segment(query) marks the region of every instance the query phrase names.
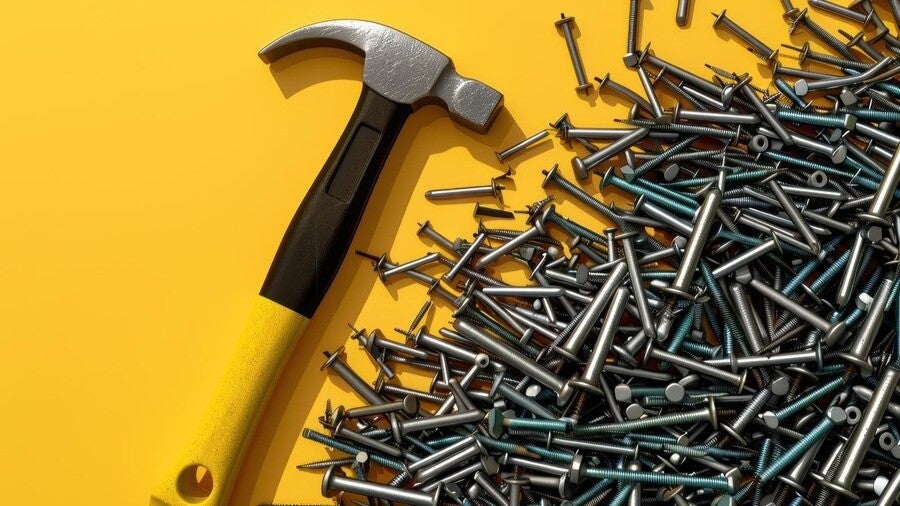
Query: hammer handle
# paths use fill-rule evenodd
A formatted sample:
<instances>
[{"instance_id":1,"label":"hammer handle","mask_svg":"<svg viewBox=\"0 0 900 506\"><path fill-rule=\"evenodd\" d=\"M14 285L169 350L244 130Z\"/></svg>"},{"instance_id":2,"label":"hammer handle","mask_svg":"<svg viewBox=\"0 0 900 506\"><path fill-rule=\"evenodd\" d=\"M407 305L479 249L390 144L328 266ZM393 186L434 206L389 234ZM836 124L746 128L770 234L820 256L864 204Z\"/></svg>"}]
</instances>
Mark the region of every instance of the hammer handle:
<instances>
[{"instance_id":1,"label":"hammer handle","mask_svg":"<svg viewBox=\"0 0 900 506\"><path fill-rule=\"evenodd\" d=\"M284 365L339 269L388 154L406 119L412 111L410 106L396 104L364 85L360 99L348 125L289 225L261 290L259 298L223 379L184 454L153 494L152 505L226 505L241 461ZM209 471L207 478L198 480L197 469Z\"/></svg>"},{"instance_id":2,"label":"hammer handle","mask_svg":"<svg viewBox=\"0 0 900 506\"><path fill-rule=\"evenodd\" d=\"M313 315L328 289L342 262L388 154L406 119L412 111L410 106L398 104L373 91L364 83L360 99L349 123L325 165L289 225L261 290L262 295L309 318Z\"/></svg>"}]
</instances>

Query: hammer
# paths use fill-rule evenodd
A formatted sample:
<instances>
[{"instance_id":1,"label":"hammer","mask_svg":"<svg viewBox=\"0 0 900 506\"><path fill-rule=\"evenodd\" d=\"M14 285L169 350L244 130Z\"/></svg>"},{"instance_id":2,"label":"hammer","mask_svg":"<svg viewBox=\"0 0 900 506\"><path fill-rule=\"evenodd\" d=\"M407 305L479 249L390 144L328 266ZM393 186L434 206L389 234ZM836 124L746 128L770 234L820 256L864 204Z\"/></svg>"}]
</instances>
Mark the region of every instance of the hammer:
<instances>
[{"instance_id":1,"label":"hammer","mask_svg":"<svg viewBox=\"0 0 900 506\"><path fill-rule=\"evenodd\" d=\"M407 117L415 110L427 104L443 105L454 120L480 133L486 132L502 107L502 94L481 82L460 76L447 56L411 36L381 24L359 20L332 20L309 25L288 33L260 50L259 57L270 64L299 50L312 47L338 47L364 56L363 86L359 101L347 126L286 231L224 377L185 452L154 492L150 504L184 505L193 504L218 505L227 503L238 469L266 403L286 361L326 293L343 260L387 156Z\"/></svg>"}]
</instances>

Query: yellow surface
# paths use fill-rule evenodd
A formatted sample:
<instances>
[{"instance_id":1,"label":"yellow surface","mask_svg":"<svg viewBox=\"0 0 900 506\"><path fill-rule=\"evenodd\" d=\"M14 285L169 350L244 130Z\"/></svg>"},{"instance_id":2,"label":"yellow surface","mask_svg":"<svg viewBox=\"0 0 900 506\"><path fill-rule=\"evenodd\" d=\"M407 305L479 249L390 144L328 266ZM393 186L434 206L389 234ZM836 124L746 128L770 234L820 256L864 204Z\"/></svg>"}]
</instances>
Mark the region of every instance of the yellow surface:
<instances>
[{"instance_id":1,"label":"yellow surface","mask_svg":"<svg viewBox=\"0 0 900 506\"><path fill-rule=\"evenodd\" d=\"M121 2L90 0L79 2L6 2L0 39L4 75L0 82L0 287L0 366L0 503L146 505L152 488L184 449L223 374L285 226L346 123L359 91L360 59L334 50L311 50L270 70L255 57L258 48L298 26L329 18L355 17L384 22L420 38L454 58L460 73L483 80L505 93L507 109L489 135L482 137L456 127L439 108L428 108L411 117L390 157L352 247L409 259L435 247L415 238L416 221L427 219L450 238L469 234L475 227L469 203L429 204L421 197L425 189L486 182L501 171L492 153L534 132L567 110L576 125L603 126L626 113L626 106L611 97L579 99L563 40L552 25L561 7L547 3L499 2L227 2ZM348 406L360 404L342 385L320 374L321 352L346 343L348 322L372 329L406 324L426 297L423 287L405 281L381 286L366 261L350 256L274 392L274 412L266 414L235 491L235 504L314 500L320 477L296 471L292 466L327 455L324 449L298 441L302 426L313 423L329 397ZM643 13L641 44L651 40L658 55L707 76L704 62L768 77L768 73L740 44L711 29L710 11L728 7L728 14L772 46L788 40L777 2L695 1L690 30L674 25L675 0L653 0ZM628 2L566 1L565 13L576 16L587 71L638 87L637 77L622 66ZM558 161L568 176L570 152L555 140L511 161L516 170L515 190L506 193L506 204L514 210L542 197L540 170ZM354 344L349 344L349 362L372 378L376 370ZM563 212L586 219L584 210L561 197ZM827 26L855 28L816 11L813 16ZM428 318L437 325L448 320L446 306Z\"/></svg>"}]
</instances>

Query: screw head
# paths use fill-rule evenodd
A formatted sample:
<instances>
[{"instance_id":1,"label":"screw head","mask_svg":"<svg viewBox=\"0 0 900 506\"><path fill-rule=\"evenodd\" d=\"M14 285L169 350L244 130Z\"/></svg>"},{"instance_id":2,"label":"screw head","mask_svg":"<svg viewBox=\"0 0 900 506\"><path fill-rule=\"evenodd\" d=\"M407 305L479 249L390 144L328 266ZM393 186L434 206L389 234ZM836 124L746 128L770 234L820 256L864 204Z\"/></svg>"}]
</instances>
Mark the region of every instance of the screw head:
<instances>
[{"instance_id":1,"label":"screw head","mask_svg":"<svg viewBox=\"0 0 900 506\"><path fill-rule=\"evenodd\" d=\"M339 492L333 488L333 482L335 477L338 476L343 477L345 475L339 466L333 465L328 468L322 480L321 487L321 492L322 496L331 498L336 496Z\"/></svg>"},{"instance_id":2,"label":"screw head","mask_svg":"<svg viewBox=\"0 0 900 506\"><path fill-rule=\"evenodd\" d=\"M638 64L640 60L639 55L635 52L629 52L622 56L624 65L628 68L635 68Z\"/></svg>"},{"instance_id":3,"label":"screw head","mask_svg":"<svg viewBox=\"0 0 900 506\"><path fill-rule=\"evenodd\" d=\"M325 354L326 359L325 363L320 367L320 370L323 371L331 367L334 361L338 359L343 352L344 348L345 347L341 346L332 353L327 351L323 351L324 356Z\"/></svg>"},{"instance_id":4,"label":"screw head","mask_svg":"<svg viewBox=\"0 0 900 506\"><path fill-rule=\"evenodd\" d=\"M418 398L412 395L408 395L403 398L402 403L402 411L409 415L413 415L418 412L420 405Z\"/></svg>"},{"instance_id":5,"label":"screw head","mask_svg":"<svg viewBox=\"0 0 900 506\"><path fill-rule=\"evenodd\" d=\"M719 14L713 13L711 14L716 18L714 21L712 25L714 28L724 19L726 14L726 10L722 9L724 10Z\"/></svg>"},{"instance_id":6,"label":"screw head","mask_svg":"<svg viewBox=\"0 0 900 506\"><path fill-rule=\"evenodd\" d=\"M560 129L567 128L572 126L567 113L563 113L558 119L550 124L551 127L558 130Z\"/></svg>"},{"instance_id":7,"label":"screw head","mask_svg":"<svg viewBox=\"0 0 900 506\"><path fill-rule=\"evenodd\" d=\"M550 169L542 171L545 176L541 184L541 188L545 188L550 184L554 182L556 175L557 177L558 164L554 164Z\"/></svg>"},{"instance_id":8,"label":"screw head","mask_svg":"<svg viewBox=\"0 0 900 506\"><path fill-rule=\"evenodd\" d=\"M587 179L588 175L586 166L582 158L578 157L573 157L572 162L573 169L575 172L577 180L582 180Z\"/></svg>"},{"instance_id":9,"label":"screw head","mask_svg":"<svg viewBox=\"0 0 900 506\"><path fill-rule=\"evenodd\" d=\"M485 417L486 428L490 436L494 438L500 438L504 431L503 423L504 417L503 412L497 408L492 408Z\"/></svg>"}]
</instances>

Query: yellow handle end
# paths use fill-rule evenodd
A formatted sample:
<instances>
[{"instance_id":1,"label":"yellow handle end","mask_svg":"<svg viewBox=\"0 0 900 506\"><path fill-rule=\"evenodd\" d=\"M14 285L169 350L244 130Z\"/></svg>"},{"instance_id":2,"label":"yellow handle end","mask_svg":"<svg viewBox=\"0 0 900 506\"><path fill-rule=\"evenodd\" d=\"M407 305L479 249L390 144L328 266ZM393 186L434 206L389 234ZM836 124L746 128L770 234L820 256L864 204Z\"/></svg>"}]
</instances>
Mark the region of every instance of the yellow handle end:
<instances>
[{"instance_id":1,"label":"yellow handle end","mask_svg":"<svg viewBox=\"0 0 900 506\"><path fill-rule=\"evenodd\" d=\"M309 320L305 317L260 295L255 302L248 322L240 338L235 352L198 428L182 456L154 490L150 505L185 506L191 505L218 506L226 504L247 445L283 367Z\"/></svg>"}]
</instances>

